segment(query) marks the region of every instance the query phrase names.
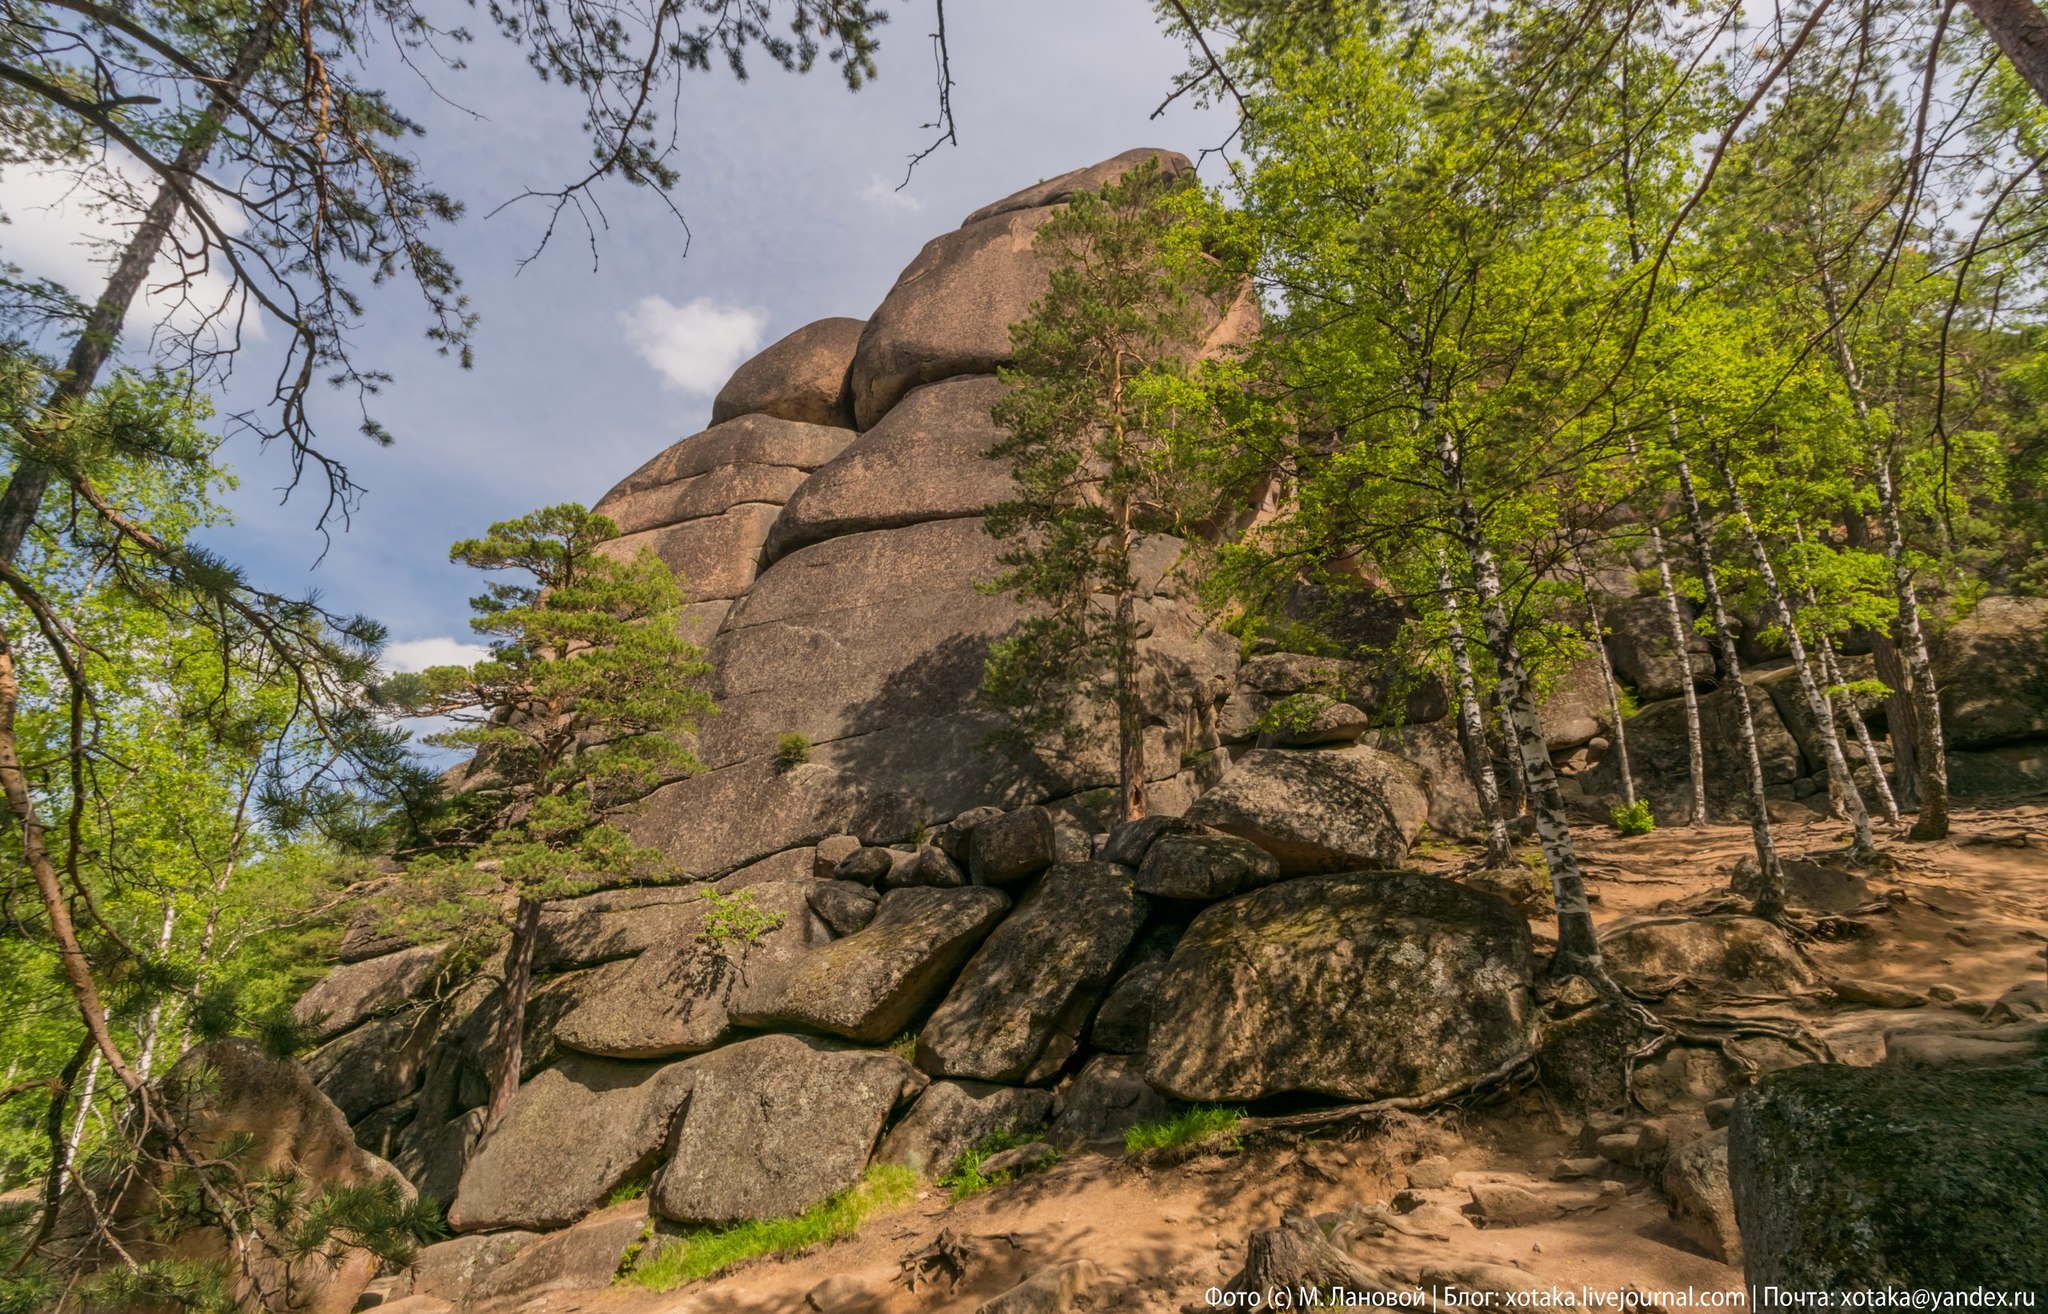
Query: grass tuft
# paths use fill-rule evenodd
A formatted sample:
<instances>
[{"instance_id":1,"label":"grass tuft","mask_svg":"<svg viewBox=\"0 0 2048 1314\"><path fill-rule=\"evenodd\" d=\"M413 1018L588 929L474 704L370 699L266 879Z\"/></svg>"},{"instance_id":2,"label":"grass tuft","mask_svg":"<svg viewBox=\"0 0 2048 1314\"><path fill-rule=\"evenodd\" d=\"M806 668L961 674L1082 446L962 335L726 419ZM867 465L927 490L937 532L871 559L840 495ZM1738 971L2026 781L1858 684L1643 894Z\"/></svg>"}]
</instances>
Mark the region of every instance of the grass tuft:
<instances>
[{"instance_id":1,"label":"grass tuft","mask_svg":"<svg viewBox=\"0 0 2048 1314\"><path fill-rule=\"evenodd\" d=\"M1234 1131L1243 1114L1239 1109L1219 1106L1197 1106L1163 1122L1141 1124L1125 1131L1125 1149L1128 1154L1146 1154L1197 1145L1231 1151L1239 1149L1239 1138Z\"/></svg>"},{"instance_id":2,"label":"grass tuft","mask_svg":"<svg viewBox=\"0 0 2048 1314\"><path fill-rule=\"evenodd\" d=\"M1656 827L1650 804L1646 799L1639 798L1630 806L1613 808L1611 815L1612 823L1622 836L1639 836L1653 832Z\"/></svg>"},{"instance_id":3,"label":"grass tuft","mask_svg":"<svg viewBox=\"0 0 2048 1314\"><path fill-rule=\"evenodd\" d=\"M746 1222L723 1228L699 1230L670 1240L632 1270L623 1280L660 1293L716 1275L739 1264L759 1258L792 1254L854 1234L875 1213L907 1204L916 1197L916 1174L902 1165L875 1165L852 1187L796 1217Z\"/></svg>"},{"instance_id":4,"label":"grass tuft","mask_svg":"<svg viewBox=\"0 0 2048 1314\"><path fill-rule=\"evenodd\" d=\"M985 1160L1004 1151L1027 1144L1036 1139L1040 1128L1021 1130L998 1129L987 1134L962 1156L952 1171L938 1181L938 1185L948 1190L954 1202L959 1202L979 1193L1012 1180L1013 1174L1005 1170L984 1176L979 1168ZM1039 1166L1048 1167L1059 1158L1056 1154Z\"/></svg>"}]
</instances>

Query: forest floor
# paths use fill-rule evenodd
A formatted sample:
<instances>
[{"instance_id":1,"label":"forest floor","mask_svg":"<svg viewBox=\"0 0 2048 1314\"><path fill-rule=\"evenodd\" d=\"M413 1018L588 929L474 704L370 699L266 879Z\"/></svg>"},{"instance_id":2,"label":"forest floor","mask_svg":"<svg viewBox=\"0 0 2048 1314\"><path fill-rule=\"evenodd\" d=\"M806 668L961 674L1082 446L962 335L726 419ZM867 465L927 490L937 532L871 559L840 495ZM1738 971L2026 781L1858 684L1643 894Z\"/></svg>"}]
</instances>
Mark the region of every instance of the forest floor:
<instances>
[{"instance_id":1,"label":"forest floor","mask_svg":"<svg viewBox=\"0 0 2048 1314\"><path fill-rule=\"evenodd\" d=\"M857 1237L789 1259L751 1263L716 1280L661 1295L629 1287L535 1295L518 1308L562 1314L801 1314L808 1293L830 1278L875 1314L966 1314L1026 1276L1069 1260L1092 1259L1104 1276L1086 1309L1170 1314L1209 1307L1205 1294L1239 1271L1249 1232L1275 1225L1289 1208L1316 1213L1392 1200L1425 1155L1449 1158L1447 1188L1421 1193L1447 1206L1417 1216L1416 1236L1390 1231L1351 1247L1358 1260L1400 1282L1477 1265L1514 1267L1536 1283L1575 1292L1732 1292L1742 1274L1710 1257L1668 1218L1665 1202L1645 1175L1613 1165L1598 1179L1552 1180L1559 1160L1586 1153L1540 1091L1528 1088L1490 1104L1333 1130L1315 1139L1262 1139L1235 1153L1202 1153L1170 1167L1085 1152L959 1203L929 1186L911 1207L872 1220ZM1992 1000L2020 981L2043 978L2048 926L2048 802L2033 800L2001 808L1959 809L1950 841L1927 846L1886 840L1887 862L1858 870L1846 938L1817 937L1803 946L1821 978L1897 986L1927 1001L1904 1009L1847 1002L1823 987L1791 998L1687 1000L1686 1009L1781 1022L1824 1040L1841 1062L1872 1063L1883 1056L1885 1031L1900 1026L1976 1026ZM1717 826L1705 831L1669 829L1630 839L1603 832L1583 844L1597 919L1604 925L1635 915L1701 910L1725 895L1733 865L1751 849L1747 827ZM1475 1225L1453 1207L1479 1181L1513 1182L1544 1199L1556 1215L1515 1226ZM1819 817L1777 827L1785 856L1827 858L1846 847L1846 827ZM906 1286L904 1262L945 1237L967 1261L958 1286ZM1463 855L1434 849L1426 860L1449 866Z\"/></svg>"}]
</instances>

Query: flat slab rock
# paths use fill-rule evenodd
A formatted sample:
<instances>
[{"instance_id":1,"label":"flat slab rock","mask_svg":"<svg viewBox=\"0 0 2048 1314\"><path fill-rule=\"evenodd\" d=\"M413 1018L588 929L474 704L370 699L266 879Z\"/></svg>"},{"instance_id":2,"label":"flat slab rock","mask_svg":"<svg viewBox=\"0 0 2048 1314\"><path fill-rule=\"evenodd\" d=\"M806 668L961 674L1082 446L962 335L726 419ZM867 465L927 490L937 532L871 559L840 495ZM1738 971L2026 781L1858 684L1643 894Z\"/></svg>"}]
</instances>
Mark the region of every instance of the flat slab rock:
<instances>
[{"instance_id":1,"label":"flat slab rock","mask_svg":"<svg viewBox=\"0 0 2048 1314\"><path fill-rule=\"evenodd\" d=\"M1479 1078L1529 1051L1533 1025L1531 940L1527 922L1499 898L1419 872L1293 879L1217 904L1197 916L1171 956L1154 1010L1145 1074L1152 1084L1175 1098L1193 1101L1260 1099L1293 1091L1359 1100L1416 1095Z\"/></svg>"},{"instance_id":2,"label":"flat slab rock","mask_svg":"<svg viewBox=\"0 0 2048 1314\"><path fill-rule=\"evenodd\" d=\"M1736 914L1705 917L1649 918L1612 927L1601 938L1601 950L1614 979L1628 989L1645 992L1672 988L1675 984L1745 994L1774 994L1812 987L1820 977L1781 930L1761 919Z\"/></svg>"},{"instance_id":3,"label":"flat slab rock","mask_svg":"<svg viewBox=\"0 0 2048 1314\"><path fill-rule=\"evenodd\" d=\"M882 1043L898 1035L949 985L958 970L1009 909L1011 899L1001 891L979 887L952 889L907 887L889 891L881 899L873 919L863 929L768 972L731 1001L732 1017L740 1025L762 1029L787 1027L830 1034L865 1043Z\"/></svg>"},{"instance_id":4,"label":"flat slab rock","mask_svg":"<svg viewBox=\"0 0 2048 1314\"><path fill-rule=\"evenodd\" d=\"M1418 768L1374 749L1355 747L1315 750L1257 749L1243 756L1221 782L1202 795L1185 813L1185 820L1242 838L1275 856L1283 873L1295 874L1390 868L1401 863L1426 821L1430 805Z\"/></svg>"},{"instance_id":5,"label":"flat slab rock","mask_svg":"<svg viewBox=\"0 0 2048 1314\"><path fill-rule=\"evenodd\" d=\"M625 1062L572 1055L522 1085L500 1125L484 1140L465 1168L448 1221L458 1233L511 1228L550 1230L567 1226L598 1208L616 1187L649 1171L658 1160L676 1114L690 1093L692 1075L686 1062L664 1065Z\"/></svg>"},{"instance_id":6,"label":"flat slab rock","mask_svg":"<svg viewBox=\"0 0 2048 1314\"><path fill-rule=\"evenodd\" d=\"M649 948L590 997L583 1000L556 1025L555 1036L561 1044L584 1053L621 1058L658 1058L710 1049L732 1032L727 1002L743 984L831 941L831 932L808 901L814 881L780 881L748 886L742 895L756 912L778 920L752 941L707 931L701 919L711 904L700 899L698 926Z\"/></svg>"},{"instance_id":7,"label":"flat slab rock","mask_svg":"<svg viewBox=\"0 0 2048 1314\"><path fill-rule=\"evenodd\" d=\"M432 981L443 950L441 945L420 945L337 967L299 998L293 1010L295 1020L311 1029L316 1040L325 1041L372 1017L396 1011L423 993Z\"/></svg>"},{"instance_id":8,"label":"flat slab rock","mask_svg":"<svg viewBox=\"0 0 2048 1314\"><path fill-rule=\"evenodd\" d=\"M918 1036L918 1066L935 1075L1027 1084L1049 1081L1075 1052L1082 1028L1144 920L1151 903L1136 891L1130 869L1108 863L1082 862L1055 865L1032 886L1015 909L982 944Z\"/></svg>"},{"instance_id":9,"label":"flat slab rock","mask_svg":"<svg viewBox=\"0 0 2048 1314\"><path fill-rule=\"evenodd\" d=\"M740 1042L691 1060L691 1095L668 1157L653 1182L648 1199L656 1215L678 1222L713 1224L796 1215L856 1182L865 1167L875 1141L893 1108L922 1089L926 1079L899 1056L886 1051L854 1049L820 1038L773 1034Z\"/></svg>"}]
</instances>

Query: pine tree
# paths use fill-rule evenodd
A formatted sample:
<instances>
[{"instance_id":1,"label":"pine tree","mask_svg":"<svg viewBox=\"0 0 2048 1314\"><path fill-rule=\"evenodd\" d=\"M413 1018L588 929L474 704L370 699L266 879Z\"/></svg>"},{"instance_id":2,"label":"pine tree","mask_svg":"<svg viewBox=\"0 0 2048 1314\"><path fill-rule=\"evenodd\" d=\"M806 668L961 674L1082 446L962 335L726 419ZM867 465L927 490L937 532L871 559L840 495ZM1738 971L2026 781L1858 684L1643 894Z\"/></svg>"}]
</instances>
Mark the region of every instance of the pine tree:
<instances>
[{"instance_id":1,"label":"pine tree","mask_svg":"<svg viewBox=\"0 0 2048 1314\"><path fill-rule=\"evenodd\" d=\"M1176 446L1215 418L1193 364L1204 343L1208 316L1238 291L1221 266L1197 249L1189 211L1199 191L1191 175L1169 177L1154 159L1093 194L1078 195L1038 230L1033 248L1052 263L1049 290L1011 331L1015 363L1000 373L1011 390L992 413L1009 434L987 456L1010 466L1016 494L989 510L984 527L1001 544L1003 572L984 587L1017 598L1030 612L989 654L984 692L1011 717L1010 738L1033 748L1056 741L1068 753L1085 746L1099 717L1114 724L1118 819L1145 815L1144 727L1139 672L1141 626L1132 554L1142 533L1180 529L1193 506Z\"/></svg>"},{"instance_id":2,"label":"pine tree","mask_svg":"<svg viewBox=\"0 0 2048 1314\"><path fill-rule=\"evenodd\" d=\"M699 649L676 634L684 594L671 570L647 548L627 560L603 546L618 533L611 520L567 503L493 525L485 537L455 543L450 559L482 571L514 573L514 581L495 580L472 603L472 628L491 639L491 657L469 666L439 666L388 680L378 692L384 703L408 715L450 717L456 727L430 736L429 743L475 753L449 806L415 839L411 930L424 934L474 928L479 912L491 923L505 895L503 972L487 1127L501 1120L519 1084L525 1015L543 902L590 889L596 879L631 879L667 874L660 854L636 845L612 821L618 812L663 783L696 770L698 763L679 738L715 708L704 682L711 669Z\"/></svg>"}]
</instances>

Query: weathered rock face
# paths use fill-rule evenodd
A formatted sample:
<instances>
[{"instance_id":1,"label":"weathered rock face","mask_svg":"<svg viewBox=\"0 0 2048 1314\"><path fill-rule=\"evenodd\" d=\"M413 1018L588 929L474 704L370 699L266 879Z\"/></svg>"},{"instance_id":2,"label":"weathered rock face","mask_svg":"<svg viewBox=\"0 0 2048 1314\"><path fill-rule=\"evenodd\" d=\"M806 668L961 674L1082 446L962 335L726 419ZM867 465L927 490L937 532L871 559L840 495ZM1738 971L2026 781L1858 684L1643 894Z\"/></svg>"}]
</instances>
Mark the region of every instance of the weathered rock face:
<instances>
[{"instance_id":1,"label":"weathered rock face","mask_svg":"<svg viewBox=\"0 0 2048 1314\"><path fill-rule=\"evenodd\" d=\"M1053 1144L1066 1146L1120 1141L1128 1128L1164 1119L1171 1112L1167 1099L1147 1081L1144 1058L1135 1055L1103 1054L1092 1059L1056 1096L1050 1138Z\"/></svg>"},{"instance_id":2,"label":"weathered rock face","mask_svg":"<svg viewBox=\"0 0 2048 1314\"><path fill-rule=\"evenodd\" d=\"M1352 1100L1416 1094L1479 1078L1529 1051L1532 1027L1530 938L1526 921L1495 897L1420 873L1293 879L1214 906L1195 918L1168 965L1152 1024L1146 1073L1153 1085L1178 1098L1197 1101L1257 1099L1288 1092L1318 1092Z\"/></svg>"},{"instance_id":3,"label":"weathered rock face","mask_svg":"<svg viewBox=\"0 0 2048 1314\"><path fill-rule=\"evenodd\" d=\"M1607 929L1600 942L1604 958L1616 980L1631 990L1651 994L1679 986L1699 986L1735 994L1781 994L1815 984L1817 975L1781 930L1769 923L1749 916L1648 918Z\"/></svg>"},{"instance_id":4,"label":"weathered rock face","mask_svg":"<svg viewBox=\"0 0 2048 1314\"><path fill-rule=\"evenodd\" d=\"M2019 1062L1979 1066L1861 1068L1819 1063L1769 1075L1737 1100L1729 1125L1729 1175L1751 1284L1813 1290L1934 1289L2048 1290L2048 1252L2038 1241L2048 1230L2048 1066L2034 1045L2018 1052Z\"/></svg>"},{"instance_id":5,"label":"weathered rock face","mask_svg":"<svg viewBox=\"0 0 2048 1314\"><path fill-rule=\"evenodd\" d=\"M1046 1123L1051 1113L1054 1097L1048 1091L971 1081L936 1081L927 1088L904 1119L888 1132L876 1153L876 1162L903 1164L933 1179L947 1175L967 1151L994 1131L1019 1131Z\"/></svg>"},{"instance_id":6,"label":"weathered rock face","mask_svg":"<svg viewBox=\"0 0 2048 1314\"><path fill-rule=\"evenodd\" d=\"M312 1031L315 1039L322 1040L337 1036L369 1018L399 1010L426 990L432 981L444 947L437 945L424 945L338 967L302 996L294 1007L294 1018Z\"/></svg>"},{"instance_id":7,"label":"weathered rock face","mask_svg":"<svg viewBox=\"0 0 2048 1314\"><path fill-rule=\"evenodd\" d=\"M775 882L746 887L751 908L777 922L752 940L706 928L701 916L709 904L699 899L699 920L694 932L671 936L639 956L601 991L576 1005L555 1027L560 1044L585 1053L618 1058L656 1058L710 1049L731 1033L726 1003L743 983L789 963L811 949L830 942L831 932L811 908L809 883Z\"/></svg>"},{"instance_id":8,"label":"weathered rock face","mask_svg":"<svg viewBox=\"0 0 2048 1314\"><path fill-rule=\"evenodd\" d=\"M1485 820L1454 724L1448 719L1371 732L1359 742L1408 762L1421 772L1423 785L1429 799L1428 828L1437 834L1459 839L1480 839L1485 835Z\"/></svg>"},{"instance_id":9,"label":"weathered rock face","mask_svg":"<svg viewBox=\"0 0 2048 1314\"><path fill-rule=\"evenodd\" d=\"M1682 698L1649 704L1626 722L1632 770L1640 793L1651 800L1658 816L1683 816L1690 791L1687 739ZM1748 766L1740 748L1737 709L1732 691L1724 688L1698 698L1710 811L1719 816L1746 815ZM1800 745L1787 729L1772 698L1752 688L1751 703L1766 786L1788 785L1803 773ZM1617 756L1610 753L1579 779L1588 794L1620 795Z\"/></svg>"},{"instance_id":10,"label":"weathered rock face","mask_svg":"<svg viewBox=\"0 0 2048 1314\"><path fill-rule=\"evenodd\" d=\"M1241 759L1219 785L1206 792L1186 813L1185 819L1246 839L1277 858L1282 871L1292 874L1394 867L1401 862L1427 818L1428 800L1415 767L1374 749L1354 747L1319 751L1254 750Z\"/></svg>"},{"instance_id":11,"label":"weathered rock face","mask_svg":"<svg viewBox=\"0 0 2048 1314\"><path fill-rule=\"evenodd\" d=\"M191 1152L204 1158L222 1154L230 1140L246 1140L237 1160L248 1172L292 1172L314 1193L329 1185L367 1185L382 1180L403 1180L390 1164L358 1147L341 1110L319 1092L303 1065L270 1057L251 1041L228 1039L205 1043L186 1053L166 1075L160 1088ZM185 1258L227 1257L227 1241L211 1228L191 1232L166 1245L155 1235L155 1204L162 1168L170 1159L169 1146L152 1145L154 1156L116 1192L103 1182L98 1205L129 1252L144 1260L170 1254ZM346 1247L335 1260L313 1255L287 1268L258 1250L254 1277L266 1292L291 1289L295 1308L313 1314L344 1314L352 1308L378 1267L374 1255ZM245 1272L230 1279L238 1297L254 1302ZM60 1220L60 1235L72 1230Z\"/></svg>"},{"instance_id":12,"label":"weathered rock face","mask_svg":"<svg viewBox=\"0 0 2048 1314\"><path fill-rule=\"evenodd\" d=\"M689 1061L691 1096L669 1154L654 1182L649 1198L656 1214L683 1223L720 1223L795 1215L857 1181L885 1120L896 1105L922 1089L924 1078L894 1053L851 1049L809 1037L771 1035L740 1042Z\"/></svg>"},{"instance_id":13,"label":"weathered rock face","mask_svg":"<svg viewBox=\"0 0 2048 1314\"><path fill-rule=\"evenodd\" d=\"M542 1230L567 1226L597 1208L622 1183L645 1176L658 1160L676 1114L690 1093L691 1074L687 1062L664 1066L571 1056L522 1085L500 1125L487 1137L466 1168L449 1215L450 1226L462 1232L515 1228Z\"/></svg>"},{"instance_id":14,"label":"weathered rock face","mask_svg":"<svg viewBox=\"0 0 2048 1314\"><path fill-rule=\"evenodd\" d=\"M889 1041L921 1014L1008 910L1011 900L999 890L976 887L950 890L916 887L891 891L882 898L872 921L862 930L768 972L730 1004L733 1020L744 1026L819 1031L870 1044Z\"/></svg>"},{"instance_id":15,"label":"weathered rock face","mask_svg":"<svg viewBox=\"0 0 2048 1314\"><path fill-rule=\"evenodd\" d=\"M1170 180L1192 168L1187 158L1177 152L1147 147L1125 151L1100 163L1076 169L1022 189L972 212L962 223L963 228L993 216L1017 210L1056 205L1069 200L1077 193L1098 190L1116 181L1131 169L1147 162L1156 161L1161 174Z\"/></svg>"},{"instance_id":16,"label":"weathered rock face","mask_svg":"<svg viewBox=\"0 0 2048 1314\"><path fill-rule=\"evenodd\" d=\"M1712 680L1715 668L1707 640L1693 634L1694 613L1690 604L1680 598L1681 616L1688 636L1684 656L1675 651L1665 599L1652 595L1628 598L1605 605L1602 617L1609 631L1607 649L1617 676L1645 703L1681 697L1686 679L1696 682Z\"/></svg>"},{"instance_id":17,"label":"weathered rock face","mask_svg":"<svg viewBox=\"0 0 2048 1314\"><path fill-rule=\"evenodd\" d=\"M846 426L852 422L847 376L864 322L844 317L818 320L785 336L740 367L713 400L712 421L714 426L747 414L760 414L813 425Z\"/></svg>"},{"instance_id":18,"label":"weathered rock face","mask_svg":"<svg viewBox=\"0 0 2048 1314\"><path fill-rule=\"evenodd\" d=\"M1163 834L1147 848L1138 876L1137 888L1144 893L1165 898L1211 901L1273 882L1280 876L1280 864L1270 853L1248 840L1222 833L1193 830Z\"/></svg>"},{"instance_id":19,"label":"weathered rock face","mask_svg":"<svg viewBox=\"0 0 2048 1314\"><path fill-rule=\"evenodd\" d=\"M1007 391L993 375L975 375L917 388L834 459L808 478L786 504L769 537L766 556L770 563L794 550L828 538L931 521L975 516L1014 493L1008 469L984 454L1006 435L990 419L991 408Z\"/></svg>"},{"instance_id":20,"label":"weathered rock face","mask_svg":"<svg viewBox=\"0 0 2048 1314\"><path fill-rule=\"evenodd\" d=\"M2048 599L1997 596L1983 599L1971 614L1952 628L1939 645L1935 674L1942 707L1943 732L1949 748L1977 749L2048 736Z\"/></svg>"},{"instance_id":21,"label":"weathered rock face","mask_svg":"<svg viewBox=\"0 0 2048 1314\"><path fill-rule=\"evenodd\" d=\"M1029 1084L1045 1081L1060 1070L1075 1049L1087 1018L1143 921L1150 904L1135 888L1130 870L1108 863L1086 862L1054 866L1027 893L1012 914L983 943L918 1037L917 1065L934 1075Z\"/></svg>"}]
</instances>

